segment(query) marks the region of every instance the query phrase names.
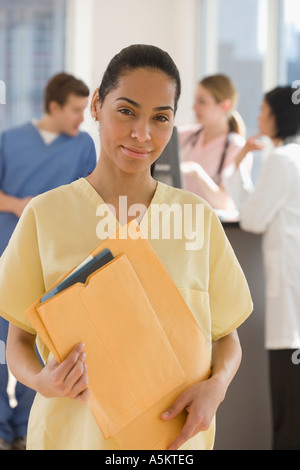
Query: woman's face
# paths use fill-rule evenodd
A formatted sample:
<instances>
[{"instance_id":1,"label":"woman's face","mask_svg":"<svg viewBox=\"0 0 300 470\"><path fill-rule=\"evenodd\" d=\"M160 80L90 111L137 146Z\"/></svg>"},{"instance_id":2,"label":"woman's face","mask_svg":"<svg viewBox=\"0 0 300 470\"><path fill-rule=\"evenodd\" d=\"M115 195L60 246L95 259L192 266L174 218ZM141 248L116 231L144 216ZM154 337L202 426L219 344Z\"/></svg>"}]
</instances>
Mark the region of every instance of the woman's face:
<instances>
[{"instance_id":1,"label":"woman's face","mask_svg":"<svg viewBox=\"0 0 300 470\"><path fill-rule=\"evenodd\" d=\"M176 84L163 72L146 68L142 68L129 71L121 77L117 88L113 89L105 98L103 103L99 102L98 94L95 92L93 99L98 119L100 123L101 152L100 157L125 172L133 174L149 169L152 163L156 161L167 144L172 134L174 119L174 107Z\"/></svg>"},{"instance_id":2,"label":"woman's face","mask_svg":"<svg viewBox=\"0 0 300 470\"><path fill-rule=\"evenodd\" d=\"M225 100L218 103L215 98L209 90L200 84L196 89L194 105L194 110L197 121L200 124L204 127L212 126L220 122L221 118L222 120L230 107L230 100Z\"/></svg>"},{"instance_id":3,"label":"woman's face","mask_svg":"<svg viewBox=\"0 0 300 470\"><path fill-rule=\"evenodd\" d=\"M272 112L271 108L268 103L264 100L261 105L259 117L258 115L258 125L260 133L271 138L275 136L277 132L277 130L275 118Z\"/></svg>"}]
</instances>

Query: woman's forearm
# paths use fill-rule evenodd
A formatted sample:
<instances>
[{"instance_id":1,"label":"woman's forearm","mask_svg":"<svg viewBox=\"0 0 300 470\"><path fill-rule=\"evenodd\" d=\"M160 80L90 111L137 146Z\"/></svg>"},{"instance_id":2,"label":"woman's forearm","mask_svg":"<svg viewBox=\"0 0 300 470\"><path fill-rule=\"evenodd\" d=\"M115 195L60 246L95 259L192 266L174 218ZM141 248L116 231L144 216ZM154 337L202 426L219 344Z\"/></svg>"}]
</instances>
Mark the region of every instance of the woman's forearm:
<instances>
[{"instance_id":1,"label":"woman's forearm","mask_svg":"<svg viewBox=\"0 0 300 470\"><path fill-rule=\"evenodd\" d=\"M227 211L231 211L237 209L233 201L226 191L226 190L219 186L213 188L208 186L204 183L201 187L202 194L204 199L215 209Z\"/></svg>"},{"instance_id":2,"label":"woman's forearm","mask_svg":"<svg viewBox=\"0 0 300 470\"><path fill-rule=\"evenodd\" d=\"M246 145L241 149L241 150L237 156L235 160L235 168L238 168L241 162L242 162L249 152L250 151Z\"/></svg>"},{"instance_id":3,"label":"woman's forearm","mask_svg":"<svg viewBox=\"0 0 300 470\"><path fill-rule=\"evenodd\" d=\"M213 343L212 350L212 369L211 378L219 382L220 386L224 391L224 398L230 384L237 372L241 362L242 354L239 338L237 332L235 331Z\"/></svg>"},{"instance_id":4,"label":"woman's forearm","mask_svg":"<svg viewBox=\"0 0 300 470\"><path fill-rule=\"evenodd\" d=\"M228 211L236 209L235 205L233 201L222 186L218 186L202 167L202 166L195 162L183 162L181 165L182 172L188 174L194 179L194 181L198 187L202 197L205 200L215 209L219 209Z\"/></svg>"},{"instance_id":5,"label":"woman's forearm","mask_svg":"<svg viewBox=\"0 0 300 470\"><path fill-rule=\"evenodd\" d=\"M235 205L231 198L222 186L218 186L209 176L202 173L196 173L195 177L203 198L215 209L226 210L226 211L235 210Z\"/></svg>"},{"instance_id":6,"label":"woman's forearm","mask_svg":"<svg viewBox=\"0 0 300 470\"><path fill-rule=\"evenodd\" d=\"M7 357L9 368L16 379L28 387L38 392L46 398L59 397L75 399L84 403L88 401L90 393L88 387L88 377L85 361L84 344L79 344L73 347L69 355L59 364L53 357L44 367L40 362L35 352L35 336L30 334L15 326L10 323L7 345Z\"/></svg>"},{"instance_id":7,"label":"woman's forearm","mask_svg":"<svg viewBox=\"0 0 300 470\"><path fill-rule=\"evenodd\" d=\"M35 336L30 334L11 324L10 323L7 344L7 361L11 372L16 379L28 387L37 391L36 382L37 375L40 373L43 367L39 360L35 351Z\"/></svg>"}]
</instances>

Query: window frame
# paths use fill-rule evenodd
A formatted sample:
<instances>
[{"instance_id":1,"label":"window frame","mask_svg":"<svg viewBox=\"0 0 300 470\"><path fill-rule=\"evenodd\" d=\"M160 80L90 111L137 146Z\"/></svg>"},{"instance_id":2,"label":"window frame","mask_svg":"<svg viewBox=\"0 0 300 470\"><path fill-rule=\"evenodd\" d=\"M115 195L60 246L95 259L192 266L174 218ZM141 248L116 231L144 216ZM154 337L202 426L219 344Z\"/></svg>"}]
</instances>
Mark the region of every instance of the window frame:
<instances>
[{"instance_id":1,"label":"window frame","mask_svg":"<svg viewBox=\"0 0 300 470\"><path fill-rule=\"evenodd\" d=\"M199 28L198 39L197 70L199 78L203 76L213 74L218 72L218 41L216 32L217 30L217 0L198 0L198 20ZM263 61L263 88L262 93L275 87L287 77L282 77L282 68L280 67L282 54L282 45L280 39L280 21L283 16L284 6L284 0L267 0L268 15L267 30L267 47L265 57Z\"/></svg>"}]
</instances>

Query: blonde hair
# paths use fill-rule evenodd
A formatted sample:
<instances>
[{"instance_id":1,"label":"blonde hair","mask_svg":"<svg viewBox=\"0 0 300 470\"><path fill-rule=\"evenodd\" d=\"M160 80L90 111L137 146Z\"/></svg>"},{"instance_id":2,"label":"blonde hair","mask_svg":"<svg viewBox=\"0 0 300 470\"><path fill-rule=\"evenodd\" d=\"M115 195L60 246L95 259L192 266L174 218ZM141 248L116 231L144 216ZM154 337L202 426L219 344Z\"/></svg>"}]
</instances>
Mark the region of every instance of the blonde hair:
<instances>
[{"instance_id":1,"label":"blonde hair","mask_svg":"<svg viewBox=\"0 0 300 470\"><path fill-rule=\"evenodd\" d=\"M230 129L244 137L245 137L246 133L246 128L243 120L241 116L236 109L238 101L238 93L233 83L227 76L220 74L208 76L200 80L199 84L206 88L213 96L217 102L220 102L227 99L231 101L231 107L228 113L228 118Z\"/></svg>"}]
</instances>

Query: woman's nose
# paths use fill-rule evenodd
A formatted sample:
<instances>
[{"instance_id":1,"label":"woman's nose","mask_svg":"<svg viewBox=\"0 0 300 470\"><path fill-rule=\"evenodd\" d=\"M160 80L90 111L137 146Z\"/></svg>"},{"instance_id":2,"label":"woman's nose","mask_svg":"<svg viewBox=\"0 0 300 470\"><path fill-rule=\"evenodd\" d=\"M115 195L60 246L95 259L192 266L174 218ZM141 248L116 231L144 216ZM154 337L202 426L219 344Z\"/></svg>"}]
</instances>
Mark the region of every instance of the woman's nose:
<instances>
[{"instance_id":1,"label":"woman's nose","mask_svg":"<svg viewBox=\"0 0 300 470\"><path fill-rule=\"evenodd\" d=\"M151 135L149 123L141 122L140 123L136 123L136 124L132 130L131 135L132 138L142 143L151 140Z\"/></svg>"}]
</instances>

